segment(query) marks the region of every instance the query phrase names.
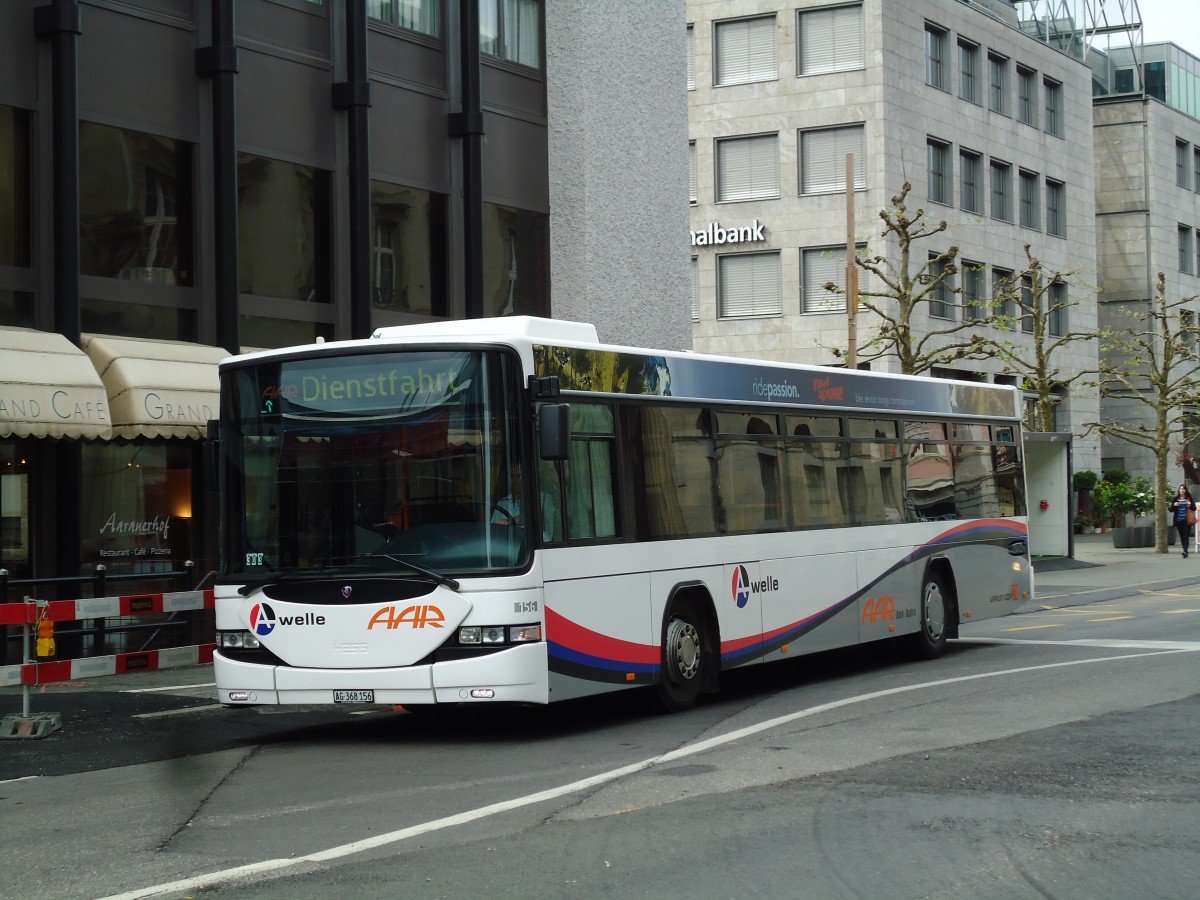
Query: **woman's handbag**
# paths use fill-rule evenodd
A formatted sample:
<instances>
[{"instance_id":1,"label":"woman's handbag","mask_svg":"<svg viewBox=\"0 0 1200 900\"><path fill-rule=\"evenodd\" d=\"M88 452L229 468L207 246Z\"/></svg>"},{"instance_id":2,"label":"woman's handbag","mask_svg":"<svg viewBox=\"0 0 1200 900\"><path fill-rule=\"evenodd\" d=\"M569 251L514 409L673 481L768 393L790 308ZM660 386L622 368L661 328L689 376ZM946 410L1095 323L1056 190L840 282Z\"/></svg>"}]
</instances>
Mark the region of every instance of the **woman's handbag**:
<instances>
[{"instance_id":1,"label":"woman's handbag","mask_svg":"<svg viewBox=\"0 0 1200 900\"><path fill-rule=\"evenodd\" d=\"M1196 511L1194 508L1188 507L1186 515L1186 521L1189 526L1196 524L1197 518Z\"/></svg>"}]
</instances>

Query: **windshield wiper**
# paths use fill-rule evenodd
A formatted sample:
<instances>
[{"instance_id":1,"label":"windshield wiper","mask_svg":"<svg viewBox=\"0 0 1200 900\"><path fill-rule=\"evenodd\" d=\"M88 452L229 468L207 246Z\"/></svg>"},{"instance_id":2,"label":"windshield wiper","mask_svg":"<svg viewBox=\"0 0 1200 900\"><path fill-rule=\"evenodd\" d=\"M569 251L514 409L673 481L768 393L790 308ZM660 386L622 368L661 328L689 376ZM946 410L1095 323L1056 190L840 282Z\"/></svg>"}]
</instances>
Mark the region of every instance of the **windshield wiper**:
<instances>
[{"instance_id":1,"label":"windshield wiper","mask_svg":"<svg viewBox=\"0 0 1200 900\"><path fill-rule=\"evenodd\" d=\"M382 558L399 564L407 568L457 592L460 588L460 583L455 579L426 568L396 555L385 553L372 553L363 555L360 559L375 559Z\"/></svg>"}]
</instances>

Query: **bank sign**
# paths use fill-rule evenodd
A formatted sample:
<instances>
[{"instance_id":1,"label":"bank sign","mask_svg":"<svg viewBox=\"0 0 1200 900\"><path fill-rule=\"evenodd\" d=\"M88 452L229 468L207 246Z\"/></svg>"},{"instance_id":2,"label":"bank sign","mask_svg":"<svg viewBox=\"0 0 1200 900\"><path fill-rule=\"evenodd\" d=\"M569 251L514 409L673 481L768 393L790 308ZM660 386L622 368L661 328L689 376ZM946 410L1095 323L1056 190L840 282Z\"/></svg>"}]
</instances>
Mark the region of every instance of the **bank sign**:
<instances>
[{"instance_id":1,"label":"bank sign","mask_svg":"<svg viewBox=\"0 0 1200 900\"><path fill-rule=\"evenodd\" d=\"M765 226L755 218L750 224L738 227L727 228L716 222L711 222L703 229L690 231L691 246L695 247L699 246L722 245L765 242Z\"/></svg>"}]
</instances>

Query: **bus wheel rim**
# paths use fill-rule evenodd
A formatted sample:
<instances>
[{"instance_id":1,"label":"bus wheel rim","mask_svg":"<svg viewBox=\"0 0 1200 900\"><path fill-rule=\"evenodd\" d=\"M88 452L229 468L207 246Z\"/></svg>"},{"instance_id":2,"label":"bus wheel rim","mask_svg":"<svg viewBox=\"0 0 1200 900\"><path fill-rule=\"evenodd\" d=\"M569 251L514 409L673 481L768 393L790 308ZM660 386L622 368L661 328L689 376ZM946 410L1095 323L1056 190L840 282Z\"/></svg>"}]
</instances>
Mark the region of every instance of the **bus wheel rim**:
<instances>
[{"instance_id":1,"label":"bus wheel rim","mask_svg":"<svg viewBox=\"0 0 1200 900\"><path fill-rule=\"evenodd\" d=\"M940 585L931 581L926 585L924 598L925 628L929 638L935 641L940 639L945 628L946 610L945 600Z\"/></svg>"},{"instance_id":2,"label":"bus wheel rim","mask_svg":"<svg viewBox=\"0 0 1200 900\"><path fill-rule=\"evenodd\" d=\"M673 679L680 682L689 681L697 675L700 667L700 643L698 631L691 623L680 619L675 619L669 625L667 639L667 660L669 673Z\"/></svg>"}]
</instances>

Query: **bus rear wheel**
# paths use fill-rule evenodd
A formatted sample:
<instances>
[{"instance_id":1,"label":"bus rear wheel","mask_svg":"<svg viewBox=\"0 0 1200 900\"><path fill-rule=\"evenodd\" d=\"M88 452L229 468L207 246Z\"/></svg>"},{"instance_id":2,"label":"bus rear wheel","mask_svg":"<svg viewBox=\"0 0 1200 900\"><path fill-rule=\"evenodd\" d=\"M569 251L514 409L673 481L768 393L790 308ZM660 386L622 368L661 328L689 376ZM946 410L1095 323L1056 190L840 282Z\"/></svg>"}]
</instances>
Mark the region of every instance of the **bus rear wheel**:
<instances>
[{"instance_id":1,"label":"bus rear wheel","mask_svg":"<svg viewBox=\"0 0 1200 900\"><path fill-rule=\"evenodd\" d=\"M920 610L920 627L917 633L910 637L910 648L914 657L921 659L933 659L941 656L945 651L948 632L948 616L951 609L951 602L942 576L937 571L931 571L926 574L922 584Z\"/></svg>"},{"instance_id":2,"label":"bus rear wheel","mask_svg":"<svg viewBox=\"0 0 1200 900\"><path fill-rule=\"evenodd\" d=\"M705 663L703 624L701 618L691 606L671 610L664 631L662 645L662 669L656 686L659 700L664 709L670 712L682 712L692 707L700 695L706 674Z\"/></svg>"}]
</instances>

